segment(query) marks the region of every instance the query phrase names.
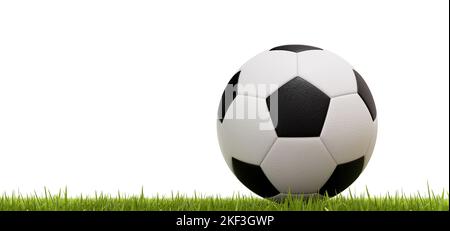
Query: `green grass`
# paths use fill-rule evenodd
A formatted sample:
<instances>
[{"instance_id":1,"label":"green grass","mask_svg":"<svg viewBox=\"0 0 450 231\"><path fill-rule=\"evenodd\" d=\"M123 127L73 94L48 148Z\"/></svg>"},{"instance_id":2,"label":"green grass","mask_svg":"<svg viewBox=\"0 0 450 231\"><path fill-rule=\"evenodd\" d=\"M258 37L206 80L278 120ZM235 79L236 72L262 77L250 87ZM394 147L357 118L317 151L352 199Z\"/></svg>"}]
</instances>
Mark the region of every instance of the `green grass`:
<instances>
[{"instance_id":1,"label":"green grass","mask_svg":"<svg viewBox=\"0 0 450 231\"><path fill-rule=\"evenodd\" d=\"M372 196L368 192L355 196L355 195L317 198L288 198L284 201L279 203L255 197L237 195L229 198L224 198L217 196L199 196L187 197L179 194L168 197L147 197L143 194L136 196L126 196L120 193L116 196L101 194L97 194L90 197L83 196L73 197L69 197L66 189L56 194L50 194L46 189L44 195L40 196L36 194L24 196L16 194L3 194L0 198L0 210L31 211L152 211L209 211L213 210L242 211L253 211L257 210L274 211L372 211L376 210L405 211L434 210L449 211L449 196L448 192L444 192L437 194L430 192L426 196L418 194L409 196L402 194L379 196Z\"/></svg>"}]
</instances>

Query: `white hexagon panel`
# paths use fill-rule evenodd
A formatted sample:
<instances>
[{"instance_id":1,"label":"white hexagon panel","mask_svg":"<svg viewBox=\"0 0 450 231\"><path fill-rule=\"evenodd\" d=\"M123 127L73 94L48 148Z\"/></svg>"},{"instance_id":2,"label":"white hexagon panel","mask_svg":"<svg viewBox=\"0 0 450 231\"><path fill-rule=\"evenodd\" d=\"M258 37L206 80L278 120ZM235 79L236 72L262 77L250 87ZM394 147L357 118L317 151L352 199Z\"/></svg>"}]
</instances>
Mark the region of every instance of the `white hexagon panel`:
<instances>
[{"instance_id":1,"label":"white hexagon panel","mask_svg":"<svg viewBox=\"0 0 450 231\"><path fill-rule=\"evenodd\" d=\"M322 143L319 137L314 138L278 138L268 153L261 165L262 170L278 191L282 193L305 194L318 193L320 189L327 181L336 167L335 162Z\"/></svg>"},{"instance_id":2,"label":"white hexagon panel","mask_svg":"<svg viewBox=\"0 0 450 231\"><path fill-rule=\"evenodd\" d=\"M332 98L321 135L321 138L327 148L338 164L346 163L364 156L371 141L374 128L373 122L369 112L360 96L357 94L351 94Z\"/></svg>"},{"instance_id":3,"label":"white hexagon panel","mask_svg":"<svg viewBox=\"0 0 450 231\"><path fill-rule=\"evenodd\" d=\"M237 95L237 96L228 108L220 128L221 141L220 146L225 154L224 156L231 169L231 157L250 164L259 165L272 145L275 141L277 137L272 124L269 113L264 100L260 98L249 96ZM266 128L262 129L264 125Z\"/></svg>"},{"instance_id":4,"label":"white hexagon panel","mask_svg":"<svg viewBox=\"0 0 450 231\"><path fill-rule=\"evenodd\" d=\"M267 51L257 55L242 66L239 79L238 94L256 96L263 98L265 98L278 88L280 86L297 76L297 57L295 53L284 51Z\"/></svg>"},{"instance_id":5,"label":"white hexagon panel","mask_svg":"<svg viewBox=\"0 0 450 231\"><path fill-rule=\"evenodd\" d=\"M303 77L307 81L314 85L330 97L334 97L345 94L356 93L357 87L352 67L344 60L331 52L322 50L311 50L299 53L298 54L298 70L299 76Z\"/></svg>"}]
</instances>

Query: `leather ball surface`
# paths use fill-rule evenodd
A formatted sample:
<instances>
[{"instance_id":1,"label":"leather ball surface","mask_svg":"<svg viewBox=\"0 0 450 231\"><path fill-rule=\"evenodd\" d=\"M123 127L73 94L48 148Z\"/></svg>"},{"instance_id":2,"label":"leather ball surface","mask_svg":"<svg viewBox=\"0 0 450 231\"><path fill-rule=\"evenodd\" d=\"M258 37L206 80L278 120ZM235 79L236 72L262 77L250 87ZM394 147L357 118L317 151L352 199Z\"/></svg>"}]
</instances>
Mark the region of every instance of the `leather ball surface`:
<instances>
[{"instance_id":1,"label":"leather ball surface","mask_svg":"<svg viewBox=\"0 0 450 231\"><path fill-rule=\"evenodd\" d=\"M261 53L248 61L234 74L224 90L219 106L217 125L217 130L220 147L227 165L240 181L253 192L265 198L282 199L289 193L295 196L327 195L333 196L343 191L355 181L366 166L374 149L377 133L377 113L373 97L366 83L359 73L343 59L328 51L315 47L303 45L284 45Z\"/></svg>"}]
</instances>

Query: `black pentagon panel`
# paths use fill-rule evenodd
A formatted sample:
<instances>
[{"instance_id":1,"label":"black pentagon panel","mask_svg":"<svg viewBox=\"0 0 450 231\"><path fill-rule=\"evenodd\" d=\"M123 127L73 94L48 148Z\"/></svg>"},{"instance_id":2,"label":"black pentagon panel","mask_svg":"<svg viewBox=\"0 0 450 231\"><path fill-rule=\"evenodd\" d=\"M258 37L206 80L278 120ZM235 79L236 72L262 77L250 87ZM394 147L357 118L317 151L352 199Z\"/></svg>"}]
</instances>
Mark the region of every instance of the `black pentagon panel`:
<instances>
[{"instance_id":1,"label":"black pentagon panel","mask_svg":"<svg viewBox=\"0 0 450 231\"><path fill-rule=\"evenodd\" d=\"M304 51L311 50L322 50L321 48L305 45L281 45L283 46L278 46L271 49L269 50L280 50L289 51L297 53Z\"/></svg>"},{"instance_id":2,"label":"black pentagon panel","mask_svg":"<svg viewBox=\"0 0 450 231\"><path fill-rule=\"evenodd\" d=\"M247 163L234 158L232 158L232 164L233 170L238 179L248 188L255 193L262 197L271 197L280 193L271 183L264 173L260 166Z\"/></svg>"},{"instance_id":3,"label":"black pentagon panel","mask_svg":"<svg viewBox=\"0 0 450 231\"><path fill-rule=\"evenodd\" d=\"M323 92L307 81L300 77L295 77L281 87L267 98L265 99L270 112L271 118L275 128L278 137L316 137L320 136L326 117L330 101L330 98Z\"/></svg>"},{"instance_id":4,"label":"black pentagon panel","mask_svg":"<svg viewBox=\"0 0 450 231\"><path fill-rule=\"evenodd\" d=\"M357 159L337 166L332 174L328 180L325 184L318 192L322 195L326 194L331 197L336 195L343 191L355 181L361 173L363 169L364 161L364 156Z\"/></svg>"},{"instance_id":5,"label":"black pentagon panel","mask_svg":"<svg viewBox=\"0 0 450 231\"><path fill-rule=\"evenodd\" d=\"M376 106L372 95L370 90L368 86L362 77L357 71L353 70L354 73L356 78L357 84L357 88L359 96L362 98L370 113L373 120L375 120L377 115Z\"/></svg>"},{"instance_id":6,"label":"black pentagon panel","mask_svg":"<svg viewBox=\"0 0 450 231\"><path fill-rule=\"evenodd\" d=\"M240 71L238 71L230 80L227 85L222 95L221 100L219 105L218 116L219 121L222 123L225 116L225 114L232 102L235 98L237 94L237 84L239 79Z\"/></svg>"}]
</instances>

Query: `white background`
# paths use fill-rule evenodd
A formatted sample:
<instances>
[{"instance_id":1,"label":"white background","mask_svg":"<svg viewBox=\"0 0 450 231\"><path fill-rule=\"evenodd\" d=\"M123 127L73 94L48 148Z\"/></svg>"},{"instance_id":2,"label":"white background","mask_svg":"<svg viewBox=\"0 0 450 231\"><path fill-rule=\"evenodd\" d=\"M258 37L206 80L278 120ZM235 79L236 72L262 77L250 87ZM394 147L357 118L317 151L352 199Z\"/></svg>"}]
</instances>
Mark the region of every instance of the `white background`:
<instances>
[{"instance_id":1,"label":"white background","mask_svg":"<svg viewBox=\"0 0 450 231\"><path fill-rule=\"evenodd\" d=\"M231 195L235 192L251 194L228 169L221 155L216 136L216 112L221 94L228 80L243 63L258 53L278 45L295 43L312 45L333 51L347 60L362 74L372 91L377 105L379 125L378 141L370 164L351 188L362 193L366 185L373 194L426 191L428 181L431 188L440 192L449 188L449 48L448 1L222 1L167 1L1 1L0 6L0 192L19 191L24 194L43 191L44 185L53 191L67 186L70 194L92 194L95 190L114 194L118 192L138 194L143 185L146 195L167 194L174 192Z\"/></svg>"}]
</instances>

